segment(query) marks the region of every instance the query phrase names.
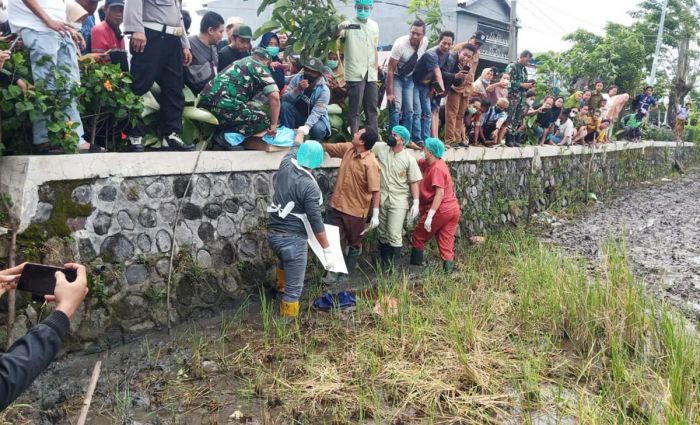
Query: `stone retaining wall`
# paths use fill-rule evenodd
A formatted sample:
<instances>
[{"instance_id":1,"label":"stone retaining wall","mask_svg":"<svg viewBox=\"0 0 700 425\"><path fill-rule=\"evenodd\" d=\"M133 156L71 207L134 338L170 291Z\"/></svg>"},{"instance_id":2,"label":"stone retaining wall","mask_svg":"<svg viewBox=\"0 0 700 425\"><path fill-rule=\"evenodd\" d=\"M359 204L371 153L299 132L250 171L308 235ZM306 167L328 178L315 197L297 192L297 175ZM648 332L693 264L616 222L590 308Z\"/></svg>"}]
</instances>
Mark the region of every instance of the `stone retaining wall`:
<instances>
[{"instance_id":1,"label":"stone retaining wall","mask_svg":"<svg viewBox=\"0 0 700 425\"><path fill-rule=\"evenodd\" d=\"M219 310L234 306L270 278L273 262L265 240L266 209L273 191L272 178L283 154L205 152L188 188L189 174L196 160L196 153L174 154L113 154L69 157L76 163L67 168L65 159L40 157L0 157L0 192L9 192L14 203L11 213L21 220L17 248L20 260L57 264L73 259L92 267L89 297L72 324L69 346L74 349L99 350L122 343L141 333L167 324L166 284L174 242L172 300L171 319L174 323L215 314ZM534 212L587 199L593 192L599 199L632 183L668 175L674 166L697 162L699 153L693 146L658 143L628 146L619 145L595 151L580 148L474 149L449 151L448 157L463 212L462 233L469 235L523 222ZM20 297L17 335L37 321L36 307L25 294ZM327 160L317 177L327 203L334 184L337 161ZM8 254L7 238L0 240L0 259ZM182 202L179 221L176 211Z\"/></svg>"}]
</instances>

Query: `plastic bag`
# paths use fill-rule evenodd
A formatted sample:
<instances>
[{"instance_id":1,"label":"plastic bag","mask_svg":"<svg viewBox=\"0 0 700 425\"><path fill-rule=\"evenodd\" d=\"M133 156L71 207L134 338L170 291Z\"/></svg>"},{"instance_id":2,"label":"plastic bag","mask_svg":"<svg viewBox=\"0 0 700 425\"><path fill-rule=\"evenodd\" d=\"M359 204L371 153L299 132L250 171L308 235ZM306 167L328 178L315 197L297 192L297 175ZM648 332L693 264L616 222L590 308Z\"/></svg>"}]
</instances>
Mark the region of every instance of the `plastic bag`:
<instances>
[{"instance_id":1,"label":"plastic bag","mask_svg":"<svg viewBox=\"0 0 700 425\"><path fill-rule=\"evenodd\" d=\"M267 144L280 147L290 147L294 145L294 140L296 136L296 131L292 129L283 126L277 127L277 132L274 138L266 134L262 138Z\"/></svg>"}]
</instances>

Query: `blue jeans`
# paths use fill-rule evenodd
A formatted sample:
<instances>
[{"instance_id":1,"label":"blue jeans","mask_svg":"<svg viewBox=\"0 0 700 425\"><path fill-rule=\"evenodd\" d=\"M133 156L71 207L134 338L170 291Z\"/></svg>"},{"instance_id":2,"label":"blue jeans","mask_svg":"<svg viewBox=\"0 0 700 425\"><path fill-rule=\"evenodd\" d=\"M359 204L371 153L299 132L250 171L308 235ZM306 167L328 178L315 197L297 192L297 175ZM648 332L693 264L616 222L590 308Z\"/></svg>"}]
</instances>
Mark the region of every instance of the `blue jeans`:
<instances>
[{"instance_id":1,"label":"blue jeans","mask_svg":"<svg viewBox=\"0 0 700 425\"><path fill-rule=\"evenodd\" d=\"M408 129L410 135L412 133L413 123L413 103L414 83L411 76L405 77L394 75L394 82L393 92L395 96L395 103L389 106L390 110L389 125L390 129L400 124Z\"/></svg>"},{"instance_id":2,"label":"blue jeans","mask_svg":"<svg viewBox=\"0 0 700 425\"><path fill-rule=\"evenodd\" d=\"M279 268L284 270L285 282L283 301L288 302L295 302L299 300L302 292L307 263L307 237L296 233L277 233L270 231L267 235L268 241L273 251L279 260Z\"/></svg>"},{"instance_id":3,"label":"blue jeans","mask_svg":"<svg viewBox=\"0 0 700 425\"><path fill-rule=\"evenodd\" d=\"M28 28L23 28L19 31L25 46L28 48L34 81L46 81L46 88L51 91L56 91L53 76L54 70L66 76L74 83L78 83L80 79L80 73L77 58L77 50L74 43L69 35L63 35L53 31L38 31ZM33 129L33 143L36 145L48 142L47 115L39 114L38 118L32 123ZM76 99L72 99L66 111L69 120L79 124L75 130L79 137L83 139L84 131L80 115L78 111ZM45 57L50 58L39 65L39 61ZM66 95L65 93L57 95Z\"/></svg>"},{"instance_id":4,"label":"blue jeans","mask_svg":"<svg viewBox=\"0 0 700 425\"><path fill-rule=\"evenodd\" d=\"M431 119L432 113L431 102L428 96L429 94L430 87L422 85L415 85L413 93L413 139L416 141L423 141L431 136Z\"/></svg>"},{"instance_id":5,"label":"blue jeans","mask_svg":"<svg viewBox=\"0 0 700 425\"><path fill-rule=\"evenodd\" d=\"M295 129L305 124L308 117L303 115L291 102L283 101L281 105L280 120L282 125L288 128ZM309 131L309 136L311 140L322 141L330 137L331 133L330 127L326 125L320 118Z\"/></svg>"}]
</instances>

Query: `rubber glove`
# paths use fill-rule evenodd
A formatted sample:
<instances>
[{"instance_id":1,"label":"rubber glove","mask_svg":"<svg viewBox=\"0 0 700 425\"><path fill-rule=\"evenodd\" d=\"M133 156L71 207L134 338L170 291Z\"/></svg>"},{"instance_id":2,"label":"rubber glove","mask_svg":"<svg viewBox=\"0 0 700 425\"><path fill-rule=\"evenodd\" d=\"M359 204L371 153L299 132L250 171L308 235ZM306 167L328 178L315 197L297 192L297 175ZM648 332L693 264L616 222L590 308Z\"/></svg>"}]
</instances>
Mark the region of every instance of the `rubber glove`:
<instances>
[{"instance_id":1,"label":"rubber glove","mask_svg":"<svg viewBox=\"0 0 700 425\"><path fill-rule=\"evenodd\" d=\"M430 209L424 223L424 227L427 232L432 233L431 228L432 230L432 221L436 211L434 209Z\"/></svg>"},{"instance_id":2,"label":"rubber glove","mask_svg":"<svg viewBox=\"0 0 700 425\"><path fill-rule=\"evenodd\" d=\"M379 226L379 208L374 208L373 210L373 214L371 219L369 229L373 229Z\"/></svg>"},{"instance_id":3,"label":"rubber glove","mask_svg":"<svg viewBox=\"0 0 700 425\"><path fill-rule=\"evenodd\" d=\"M325 259L325 269L328 270L332 270L334 267L333 255L333 251L331 247L329 246L330 247L323 248L323 251Z\"/></svg>"},{"instance_id":4,"label":"rubber glove","mask_svg":"<svg viewBox=\"0 0 700 425\"><path fill-rule=\"evenodd\" d=\"M410 220L412 221L416 219L418 217L419 213L419 200L414 198L412 206L410 210Z\"/></svg>"}]
</instances>

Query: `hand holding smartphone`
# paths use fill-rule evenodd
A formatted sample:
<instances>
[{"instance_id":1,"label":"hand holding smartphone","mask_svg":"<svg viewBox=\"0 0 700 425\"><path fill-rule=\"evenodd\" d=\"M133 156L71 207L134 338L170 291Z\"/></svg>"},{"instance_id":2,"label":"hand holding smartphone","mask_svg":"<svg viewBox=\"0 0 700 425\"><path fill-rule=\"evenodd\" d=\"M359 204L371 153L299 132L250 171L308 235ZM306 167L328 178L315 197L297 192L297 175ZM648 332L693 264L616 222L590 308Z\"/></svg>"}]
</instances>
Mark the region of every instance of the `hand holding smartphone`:
<instances>
[{"instance_id":1,"label":"hand holding smartphone","mask_svg":"<svg viewBox=\"0 0 700 425\"><path fill-rule=\"evenodd\" d=\"M74 282L77 278L77 274L76 270L45 265L32 263L27 263L24 267L18 283L17 289L41 295L53 295L55 290L56 282L55 273L61 271L69 282Z\"/></svg>"}]
</instances>

